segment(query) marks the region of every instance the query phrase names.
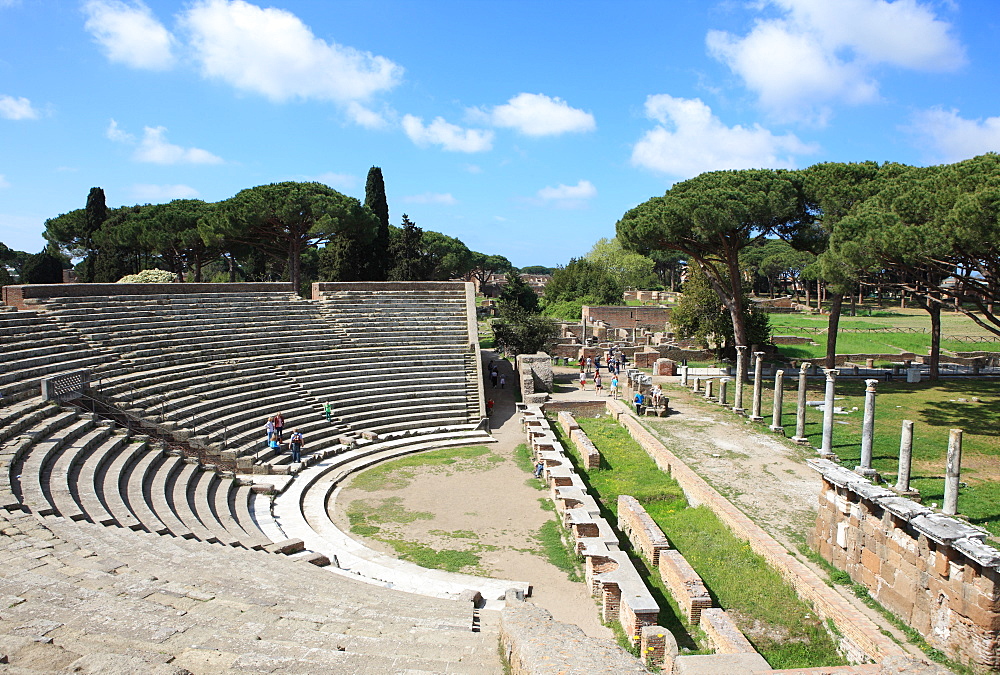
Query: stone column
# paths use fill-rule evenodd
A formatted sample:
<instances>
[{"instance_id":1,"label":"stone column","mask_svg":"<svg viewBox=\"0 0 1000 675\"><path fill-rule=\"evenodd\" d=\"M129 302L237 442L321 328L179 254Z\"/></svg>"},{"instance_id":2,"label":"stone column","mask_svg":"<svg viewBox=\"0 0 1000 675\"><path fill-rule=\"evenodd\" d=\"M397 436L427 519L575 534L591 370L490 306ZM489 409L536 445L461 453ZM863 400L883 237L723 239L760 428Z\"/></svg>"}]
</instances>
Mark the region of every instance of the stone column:
<instances>
[{"instance_id":1,"label":"stone column","mask_svg":"<svg viewBox=\"0 0 1000 675\"><path fill-rule=\"evenodd\" d=\"M763 371L763 352L754 352L755 362L755 370L753 394L751 413L749 419L753 421L762 421L761 410L761 403Z\"/></svg>"},{"instance_id":2,"label":"stone column","mask_svg":"<svg viewBox=\"0 0 1000 675\"><path fill-rule=\"evenodd\" d=\"M688 366L683 365L679 367L680 369L680 382L681 386L688 386Z\"/></svg>"},{"instance_id":3,"label":"stone column","mask_svg":"<svg viewBox=\"0 0 1000 675\"><path fill-rule=\"evenodd\" d=\"M709 401L712 397L713 385L713 380L708 378L705 382L705 389L704 398Z\"/></svg>"},{"instance_id":4,"label":"stone column","mask_svg":"<svg viewBox=\"0 0 1000 675\"><path fill-rule=\"evenodd\" d=\"M942 511L945 515L956 515L961 469L962 437L963 433L961 429L951 429L949 439L947 458L944 494L944 501Z\"/></svg>"},{"instance_id":5,"label":"stone column","mask_svg":"<svg viewBox=\"0 0 1000 675\"><path fill-rule=\"evenodd\" d=\"M727 383L731 380L728 378L721 378L719 385L719 404L725 407L727 404L726 397L727 399Z\"/></svg>"},{"instance_id":6,"label":"stone column","mask_svg":"<svg viewBox=\"0 0 1000 675\"><path fill-rule=\"evenodd\" d=\"M736 377L734 383L734 405L732 411L738 414L742 414L746 411L743 407L743 381L746 371L745 361L746 357L747 346L736 346L737 354Z\"/></svg>"},{"instance_id":7,"label":"stone column","mask_svg":"<svg viewBox=\"0 0 1000 675\"><path fill-rule=\"evenodd\" d=\"M902 425L900 445L900 451L898 464L896 490L905 493L910 491L909 483L911 467L913 431L914 423L910 420L903 420Z\"/></svg>"},{"instance_id":8,"label":"stone column","mask_svg":"<svg viewBox=\"0 0 1000 675\"><path fill-rule=\"evenodd\" d=\"M808 362L805 362L800 365L798 385L798 392L796 418L796 427L795 436L791 439L798 444L808 444L808 440L805 435L805 419L807 396L807 380L808 372L812 364Z\"/></svg>"},{"instance_id":9,"label":"stone column","mask_svg":"<svg viewBox=\"0 0 1000 675\"><path fill-rule=\"evenodd\" d=\"M826 377L826 382L822 438L822 444L819 453L822 457L833 457L835 454L832 449L833 422L834 414L834 393L835 383L838 373L837 368L828 368L824 370Z\"/></svg>"},{"instance_id":10,"label":"stone column","mask_svg":"<svg viewBox=\"0 0 1000 675\"><path fill-rule=\"evenodd\" d=\"M701 377L693 377L693 384L692 393L700 393L700 385Z\"/></svg>"},{"instance_id":11,"label":"stone column","mask_svg":"<svg viewBox=\"0 0 1000 675\"><path fill-rule=\"evenodd\" d=\"M862 430L861 453L860 465L854 470L867 477L874 476L875 472L872 468L872 453L876 387L878 381L874 379L867 379Z\"/></svg>"},{"instance_id":12,"label":"stone column","mask_svg":"<svg viewBox=\"0 0 1000 675\"><path fill-rule=\"evenodd\" d=\"M776 370L775 375L774 394L772 412L772 423L769 428L774 432L784 434L784 429L782 423L783 387L784 370Z\"/></svg>"}]
</instances>

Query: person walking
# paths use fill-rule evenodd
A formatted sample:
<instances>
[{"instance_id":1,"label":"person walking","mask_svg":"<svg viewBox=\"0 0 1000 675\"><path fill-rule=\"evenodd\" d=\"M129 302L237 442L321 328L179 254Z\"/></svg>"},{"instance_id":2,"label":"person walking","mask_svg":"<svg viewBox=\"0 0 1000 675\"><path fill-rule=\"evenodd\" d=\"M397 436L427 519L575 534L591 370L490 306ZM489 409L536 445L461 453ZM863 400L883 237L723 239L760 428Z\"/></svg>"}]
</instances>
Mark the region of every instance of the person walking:
<instances>
[{"instance_id":1,"label":"person walking","mask_svg":"<svg viewBox=\"0 0 1000 675\"><path fill-rule=\"evenodd\" d=\"M505 388L506 378L504 374L499 375L499 380L500 388L503 389Z\"/></svg>"},{"instance_id":2,"label":"person walking","mask_svg":"<svg viewBox=\"0 0 1000 675\"><path fill-rule=\"evenodd\" d=\"M327 422L330 423L332 422L332 404L328 401L324 403L324 411Z\"/></svg>"},{"instance_id":3,"label":"person walking","mask_svg":"<svg viewBox=\"0 0 1000 675\"><path fill-rule=\"evenodd\" d=\"M285 420L280 412L274 416L274 430L276 438L280 443L283 439L283 429L285 425Z\"/></svg>"},{"instance_id":4,"label":"person walking","mask_svg":"<svg viewBox=\"0 0 1000 675\"><path fill-rule=\"evenodd\" d=\"M498 380L498 371L494 368L490 373L490 377L492 388L496 388Z\"/></svg>"},{"instance_id":5,"label":"person walking","mask_svg":"<svg viewBox=\"0 0 1000 675\"><path fill-rule=\"evenodd\" d=\"M581 370L579 378L579 382L580 390L586 390L586 386L587 376L585 372Z\"/></svg>"},{"instance_id":6,"label":"person walking","mask_svg":"<svg viewBox=\"0 0 1000 675\"><path fill-rule=\"evenodd\" d=\"M595 375L594 380L595 390L598 395L603 395L603 381L599 371Z\"/></svg>"},{"instance_id":7,"label":"person walking","mask_svg":"<svg viewBox=\"0 0 1000 675\"><path fill-rule=\"evenodd\" d=\"M274 417L269 417L265 425L266 440L268 447L269 447L275 432L274 421Z\"/></svg>"},{"instance_id":8,"label":"person walking","mask_svg":"<svg viewBox=\"0 0 1000 675\"><path fill-rule=\"evenodd\" d=\"M643 411L644 403L644 395L640 392L636 392L634 399L634 404L637 415L642 415Z\"/></svg>"},{"instance_id":9,"label":"person walking","mask_svg":"<svg viewBox=\"0 0 1000 675\"><path fill-rule=\"evenodd\" d=\"M618 376L615 372L612 377L609 394L612 398L617 399L619 398L619 381Z\"/></svg>"},{"instance_id":10,"label":"person walking","mask_svg":"<svg viewBox=\"0 0 1000 675\"><path fill-rule=\"evenodd\" d=\"M304 444L303 437L301 433L296 429L294 428L289 440L289 445L292 457L292 463L301 463L301 450Z\"/></svg>"}]
</instances>

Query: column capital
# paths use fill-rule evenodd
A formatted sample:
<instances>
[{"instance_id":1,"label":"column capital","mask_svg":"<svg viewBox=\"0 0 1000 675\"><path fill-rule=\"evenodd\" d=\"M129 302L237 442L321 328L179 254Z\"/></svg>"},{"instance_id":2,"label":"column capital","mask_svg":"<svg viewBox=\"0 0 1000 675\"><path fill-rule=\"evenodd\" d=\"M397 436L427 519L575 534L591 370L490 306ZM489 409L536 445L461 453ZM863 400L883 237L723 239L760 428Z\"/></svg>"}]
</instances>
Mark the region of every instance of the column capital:
<instances>
[{"instance_id":1,"label":"column capital","mask_svg":"<svg viewBox=\"0 0 1000 675\"><path fill-rule=\"evenodd\" d=\"M765 352L761 351L756 351L758 352L753 352L753 355L758 359L762 359L765 354Z\"/></svg>"},{"instance_id":2,"label":"column capital","mask_svg":"<svg viewBox=\"0 0 1000 675\"><path fill-rule=\"evenodd\" d=\"M840 371L836 368L825 368L824 373L828 381L835 381Z\"/></svg>"},{"instance_id":3,"label":"column capital","mask_svg":"<svg viewBox=\"0 0 1000 675\"><path fill-rule=\"evenodd\" d=\"M735 347L738 353L744 353L748 348L748 346L744 345L738 345Z\"/></svg>"},{"instance_id":4,"label":"column capital","mask_svg":"<svg viewBox=\"0 0 1000 675\"><path fill-rule=\"evenodd\" d=\"M875 393L877 384L878 384L878 380L874 379L865 379L866 387L867 392Z\"/></svg>"},{"instance_id":5,"label":"column capital","mask_svg":"<svg viewBox=\"0 0 1000 675\"><path fill-rule=\"evenodd\" d=\"M811 362L804 362L799 366L800 373L804 374L808 372L808 369L812 366Z\"/></svg>"}]
</instances>

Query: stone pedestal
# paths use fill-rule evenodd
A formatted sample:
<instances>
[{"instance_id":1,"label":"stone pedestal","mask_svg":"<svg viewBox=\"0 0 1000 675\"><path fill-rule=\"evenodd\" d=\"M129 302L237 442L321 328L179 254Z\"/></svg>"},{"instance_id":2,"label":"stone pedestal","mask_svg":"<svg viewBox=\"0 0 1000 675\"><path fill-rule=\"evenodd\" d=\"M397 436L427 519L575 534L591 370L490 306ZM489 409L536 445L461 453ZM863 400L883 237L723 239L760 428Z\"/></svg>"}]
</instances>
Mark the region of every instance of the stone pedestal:
<instances>
[{"instance_id":1,"label":"stone pedestal","mask_svg":"<svg viewBox=\"0 0 1000 675\"><path fill-rule=\"evenodd\" d=\"M799 371L798 390L796 417L796 430L792 440L798 444L807 445L809 442L805 435L805 421L807 394L807 380L808 372L812 364L808 362L801 363Z\"/></svg>"},{"instance_id":2,"label":"stone pedestal","mask_svg":"<svg viewBox=\"0 0 1000 675\"><path fill-rule=\"evenodd\" d=\"M704 397L707 401L713 399L713 380L708 378L705 382L705 389Z\"/></svg>"},{"instance_id":3,"label":"stone pedestal","mask_svg":"<svg viewBox=\"0 0 1000 675\"><path fill-rule=\"evenodd\" d=\"M751 413L749 417L750 421L763 421L761 414L762 380L763 380L763 352L754 352L755 362L755 370L753 394Z\"/></svg>"},{"instance_id":4,"label":"stone pedestal","mask_svg":"<svg viewBox=\"0 0 1000 675\"><path fill-rule=\"evenodd\" d=\"M907 383L917 383L921 382L921 369L918 367L908 367L906 375L907 375Z\"/></svg>"},{"instance_id":5,"label":"stone pedestal","mask_svg":"<svg viewBox=\"0 0 1000 675\"><path fill-rule=\"evenodd\" d=\"M783 386L784 370L777 370L775 374L774 396L772 410L772 422L769 428L772 432L784 434L784 428L782 424Z\"/></svg>"},{"instance_id":6,"label":"stone pedestal","mask_svg":"<svg viewBox=\"0 0 1000 675\"><path fill-rule=\"evenodd\" d=\"M693 382L692 393L696 394L700 392L700 388L701 378L699 377L694 377Z\"/></svg>"},{"instance_id":7,"label":"stone pedestal","mask_svg":"<svg viewBox=\"0 0 1000 675\"><path fill-rule=\"evenodd\" d=\"M680 382L681 386L688 386L688 373L689 367L685 365L679 366L680 376Z\"/></svg>"},{"instance_id":8,"label":"stone pedestal","mask_svg":"<svg viewBox=\"0 0 1000 675\"><path fill-rule=\"evenodd\" d=\"M837 457L832 449L832 442L834 411L835 384L838 373L836 368L825 369L826 383L823 421L822 442L819 453L822 458L833 459Z\"/></svg>"},{"instance_id":9,"label":"stone pedestal","mask_svg":"<svg viewBox=\"0 0 1000 675\"><path fill-rule=\"evenodd\" d=\"M727 385L731 380L728 378L721 378L719 382L719 393L718 400L719 404L725 407L727 404Z\"/></svg>"}]
</instances>

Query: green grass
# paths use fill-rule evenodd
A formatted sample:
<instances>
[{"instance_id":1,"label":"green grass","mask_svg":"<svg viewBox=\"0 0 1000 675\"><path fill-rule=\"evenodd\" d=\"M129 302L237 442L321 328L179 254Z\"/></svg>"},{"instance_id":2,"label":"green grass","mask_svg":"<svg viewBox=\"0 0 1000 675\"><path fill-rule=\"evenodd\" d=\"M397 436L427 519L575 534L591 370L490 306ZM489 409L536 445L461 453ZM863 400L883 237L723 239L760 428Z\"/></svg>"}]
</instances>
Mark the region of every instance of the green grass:
<instances>
[{"instance_id":1,"label":"green grass","mask_svg":"<svg viewBox=\"0 0 1000 675\"><path fill-rule=\"evenodd\" d=\"M705 507L689 508L677 483L657 468L652 460L621 426L607 418L581 418L577 420L603 454L601 469L584 473L593 493L610 512L609 522L615 523L618 494L629 494L635 497L664 531L672 543L699 573L719 605L734 614L750 640L773 668L798 668L837 665L845 663L832 639L812 610L796 596L790 585L743 541L737 538ZM661 622L670 608L661 604ZM688 633L685 640L695 644L695 637ZM682 623L675 614L673 622Z\"/></svg>"},{"instance_id":2,"label":"green grass","mask_svg":"<svg viewBox=\"0 0 1000 675\"><path fill-rule=\"evenodd\" d=\"M543 480L534 478L533 473L535 467L530 448L525 444L519 444L514 451L514 460L518 468L532 475L532 477L525 480L525 485L538 490L546 490L547 488Z\"/></svg>"},{"instance_id":3,"label":"green grass","mask_svg":"<svg viewBox=\"0 0 1000 675\"><path fill-rule=\"evenodd\" d=\"M913 460L910 485L920 491L924 503L941 505L943 499L945 462L950 428L963 428L963 481L968 485L959 491L959 513L972 523L986 528L992 535L1000 537L1000 437L996 432L996 420L1000 419L1000 382L983 380L944 380L911 384L897 380L877 384L873 449L873 466L887 482L896 483L902 419L914 421ZM852 468L859 464L865 385L863 379L839 378L836 384L836 406L852 412L834 417L833 448L844 466ZM795 433L797 373L786 370L782 423L788 438ZM806 409L806 436L814 447L821 446L822 414L815 406ZM765 380L762 392L762 426L771 424L774 377ZM816 377L808 382L808 401L823 400L825 383ZM747 407L752 397L752 386L747 386L743 397Z\"/></svg>"},{"instance_id":4,"label":"green grass","mask_svg":"<svg viewBox=\"0 0 1000 675\"><path fill-rule=\"evenodd\" d=\"M571 543L567 541L564 529L558 520L552 519L543 524L535 536L542 549L542 555L556 568L566 573L569 580L576 582L583 581L580 559L572 549Z\"/></svg>"},{"instance_id":5,"label":"green grass","mask_svg":"<svg viewBox=\"0 0 1000 675\"><path fill-rule=\"evenodd\" d=\"M489 448L482 446L475 447L449 448L429 451L400 458L379 464L355 476L351 483L351 487L367 491L397 490L406 487L415 476L418 468L435 467L443 471L456 471L483 468L484 464L503 460L498 456L493 454Z\"/></svg>"}]
</instances>

